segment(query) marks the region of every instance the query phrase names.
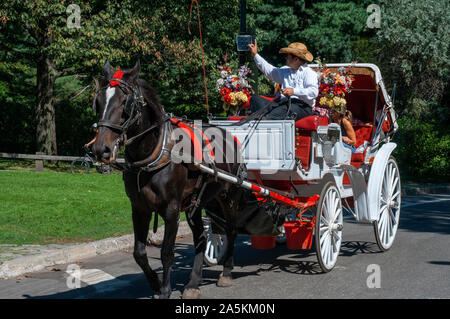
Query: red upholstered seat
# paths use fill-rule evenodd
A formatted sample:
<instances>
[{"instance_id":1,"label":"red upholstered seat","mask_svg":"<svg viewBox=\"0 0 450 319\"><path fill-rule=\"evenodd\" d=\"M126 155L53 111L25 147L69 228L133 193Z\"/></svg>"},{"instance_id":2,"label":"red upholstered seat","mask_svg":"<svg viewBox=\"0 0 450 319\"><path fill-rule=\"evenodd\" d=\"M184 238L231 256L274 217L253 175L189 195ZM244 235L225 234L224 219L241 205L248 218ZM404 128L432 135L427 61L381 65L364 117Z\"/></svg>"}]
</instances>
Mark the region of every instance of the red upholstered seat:
<instances>
[{"instance_id":1,"label":"red upholstered seat","mask_svg":"<svg viewBox=\"0 0 450 319\"><path fill-rule=\"evenodd\" d=\"M356 139L355 149L362 145L365 141L371 141L372 137L373 130L372 129L372 124L358 125L353 125L355 131ZM359 163L364 161L365 154L366 150L365 149L363 153L353 153L351 157L351 162L354 167L354 163Z\"/></svg>"},{"instance_id":2,"label":"red upholstered seat","mask_svg":"<svg viewBox=\"0 0 450 319\"><path fill-rule=\"evenodd\" d=\"M328 117L324 117L316 115L312 115L301 119L295 122L295 127L304 130L317 130L318 126L324 126L328 125Z\"/></svg>"},{"instance_id":3,"label":"red upholstered seat","mask_svg":"<svg viewBox=\"0 0 450 319\"><path fill-rule=\"evenodd\" d=\"M228 116L228 120L233 121L239 121L246 117L247 116L243 116L233 115L232 116Z\"/></svg>"},{"instance_id":4,"label":"red upholstered seat","mask_svg":"<svg viewBox=\"0 0 450 319\"><path fill-rule=\"evenodd\" d=\"M369 141L371 140L372 130L372 124L367 124L363 125L353 125L356 137L356 141L355 148L357 148L362 145L365 141Z\"/></svg>"},{"instance_id":5,"label":"red upholstered seat","mask_svg":"<svg viewBox=\"0 0 450 319\"><path fill-rule=\"evenodd\" d=\"M352 153L351 158L352 166L353 164L353 162L363 162L364 160L365 152L363 153Z\"/></svg>"}]
</instances>

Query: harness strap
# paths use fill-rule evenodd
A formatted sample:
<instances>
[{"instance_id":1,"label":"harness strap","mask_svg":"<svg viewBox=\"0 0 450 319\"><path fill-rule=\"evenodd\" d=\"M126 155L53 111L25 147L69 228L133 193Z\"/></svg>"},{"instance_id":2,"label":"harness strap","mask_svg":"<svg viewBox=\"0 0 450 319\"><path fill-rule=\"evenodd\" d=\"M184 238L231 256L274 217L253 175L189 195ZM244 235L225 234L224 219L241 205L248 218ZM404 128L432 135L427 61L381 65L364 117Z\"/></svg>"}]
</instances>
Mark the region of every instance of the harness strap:
<instances>
[{"instance_id":1,"label":"harness strap","mask_svg":"<svg viewBox=\"0 0 450 319\"><path fill-rule=\"evenodd\" d=\"M116 131L118 131L122 133L124 131L124 127L120 125L113 123L110 121L106 121L102 120L104 121L99 121L97 124L98 127L107 127Z\"/></svg>"}]
</instances>

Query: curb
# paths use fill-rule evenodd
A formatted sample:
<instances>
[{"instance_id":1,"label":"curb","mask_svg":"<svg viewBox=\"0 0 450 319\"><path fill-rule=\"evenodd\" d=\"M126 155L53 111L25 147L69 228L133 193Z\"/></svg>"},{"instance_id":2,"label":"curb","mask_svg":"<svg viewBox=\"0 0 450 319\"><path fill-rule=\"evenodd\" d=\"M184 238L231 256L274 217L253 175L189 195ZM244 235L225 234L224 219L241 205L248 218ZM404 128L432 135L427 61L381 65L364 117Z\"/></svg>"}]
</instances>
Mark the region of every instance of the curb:
<instances>
[{"instance_id":1,"label":"curb","mask_svg":"<svg viewBox=\"0 0 450 319\"><path fill-rule=\"evenodd\" d=\"M405 196L423 195L430 194L450 194L450 184L430 184L428 185L424 184L407 184L402 187L402 195Z\"/></svg>"},{"instance_id":2,"label":"curb","mask_svg":"<svg viewBox=\"0 0 450 319\"><path fill-rule=\"evenodd\" d=\"M28 273L40 271L47 267L59 264L75 263L80 260L114 252L129 248L134 246L134 234L130 234L119 237L103 239L99 241L76 245L70 247L58 249L40 254L21 257L5 262L0 265L0 279L10 279ZM155 234L149 231L149 240L153 243L157 243L163 240L164 234L164 226L160 226ZM186 221L180 222L176 237L190 234L191 231Z\"/></svg>"}]
</instances>

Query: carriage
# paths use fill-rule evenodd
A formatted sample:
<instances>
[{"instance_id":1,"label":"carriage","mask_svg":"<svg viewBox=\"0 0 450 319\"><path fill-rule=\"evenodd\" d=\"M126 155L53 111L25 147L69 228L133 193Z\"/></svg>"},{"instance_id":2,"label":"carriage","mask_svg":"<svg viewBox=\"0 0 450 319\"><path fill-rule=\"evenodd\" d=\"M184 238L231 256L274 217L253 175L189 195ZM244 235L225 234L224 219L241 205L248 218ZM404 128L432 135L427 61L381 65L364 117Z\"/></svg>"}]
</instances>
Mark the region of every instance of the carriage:
<instances>
[{"instance_id":1,"label":"carriage","mask_svg":"<svg viewBox=\"0 0 450 319\"><path fill-rule=\"evenodd\" d=\"M328 116L314 115L298 120L270 120L250 121L243 125L234 125L241 117L211 118L210 123L225 129L241 142L247 171L244 179L211 168L201 163L196 164L202 171L251 191L258 201L252 204L258 210L257 218L246 220L247 225L238 234L251 236L252 247L259 249L269 249L275 247L275 243L280 234L284 236L287 248L297 250L308 250L315 247L319 265L324 272L329 272L336 264L342 240L344 211L350 213L358 223L373 224L377 244L381 251L386 251L392 246L399 223L401 200L401 185L398 165L391 154L397 145L390 141L398 128L392 100L385 89L379 68L374 64L327 64L328 69L336 71L341 67L350 68L355 79L352 91L346 97L348 110L352 112L354 119L352 124L357 138L355 154L343 145L340 125L330 122ZM227 241L219 217L207 211L204 220L208 240L204 261L211 266L219 263ZM309 65L316 71L320 65Z\"/></svg>"}]
</instances>

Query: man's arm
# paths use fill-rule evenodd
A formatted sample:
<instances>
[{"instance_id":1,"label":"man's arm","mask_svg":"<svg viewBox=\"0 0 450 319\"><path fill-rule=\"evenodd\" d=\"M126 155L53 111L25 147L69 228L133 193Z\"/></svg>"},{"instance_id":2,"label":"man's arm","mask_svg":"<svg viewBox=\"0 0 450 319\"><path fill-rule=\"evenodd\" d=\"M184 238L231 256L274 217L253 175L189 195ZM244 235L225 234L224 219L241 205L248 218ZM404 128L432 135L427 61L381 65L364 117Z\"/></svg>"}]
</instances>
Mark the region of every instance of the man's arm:
<instances>
[{"instance_id":1,"label":"man's arm","mask_svg":"<svg viewBox=\"0 0 450 319\"><path fill-rule=\"evenodd\" d=\"M303 100L305 99L310 100L317 98L318 94L318 80L317 75L314 71L310 70L306 73L306 78L304 84L304 88L294 88L294 95Z\"/></svg>"},{"instance_id":2,"label":"man's arm","mask_svg":"<svg viewBox=\"0 0 450 319\"><path fill-rule=\"evenodd\" d=\"M254 44L249 44L249 49L259 70L271 80L277 83L281 83L283 82L283 78L278 68L275 67L270 64L263 58L258 54L257 42L255 38Z\"/></svg>"}]
</instances>

